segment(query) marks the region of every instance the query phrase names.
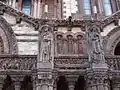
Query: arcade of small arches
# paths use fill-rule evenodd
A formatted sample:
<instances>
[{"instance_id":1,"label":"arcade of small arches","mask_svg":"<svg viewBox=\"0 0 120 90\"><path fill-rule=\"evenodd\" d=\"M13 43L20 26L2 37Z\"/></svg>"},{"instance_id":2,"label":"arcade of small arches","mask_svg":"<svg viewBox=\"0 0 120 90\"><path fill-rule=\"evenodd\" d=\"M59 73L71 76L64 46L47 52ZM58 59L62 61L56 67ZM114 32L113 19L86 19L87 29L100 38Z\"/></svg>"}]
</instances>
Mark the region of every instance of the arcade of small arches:
<instances>
[{"instance_id":1,"label":"arcade of small arches","mask_svg":"<svg viewBox=\"0 0 120 90\"><path fill-rule=\"evenodd\" d=\"M55 43L56 41L56 48L57 46L56 51L58 52L55 52L59 55L63 55L64 53L64 55L75 54L84 55L85 53L85 46L84 48L85 40L85 35L82 33L75 33L75 34L71 32L67 33L58 32L55 34L56 38L55 36L56 40Z\"/></svg>"},{"instance_id":2,"label":"arcade of small arches","mask_svg":"<svg viewBox=\"0 0 120 90\"><path fill-rule=\"evenodd\" d=\"M22 79L17 81L20 81L16 83L16 81L14 81L10 75L7 75L5 79L3 80L2 84L1 88L2 87L2 89L0 89L1 90L34 90L34 86L33 88L34 84L33 81L32 76L26 76L22 77ZM75 82L71 82L73 83L73 87L71 89L71 83L70 85L69 81L67 81L66 77L62 75L61 77L60 75L53 85L54 89L55 90L72 90L70 89L75 90L85 90L85 87L86 83L84 77L85 76L79 76L79 77Z\"/></svg>"}]
</instances>

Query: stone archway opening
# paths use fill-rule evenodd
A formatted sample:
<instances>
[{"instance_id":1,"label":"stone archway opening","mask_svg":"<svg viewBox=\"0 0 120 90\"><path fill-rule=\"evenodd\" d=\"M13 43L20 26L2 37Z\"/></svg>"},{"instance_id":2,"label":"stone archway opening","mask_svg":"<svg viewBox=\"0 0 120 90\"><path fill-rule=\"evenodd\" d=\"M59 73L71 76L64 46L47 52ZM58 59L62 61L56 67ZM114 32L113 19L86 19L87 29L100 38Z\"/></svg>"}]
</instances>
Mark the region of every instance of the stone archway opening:
<instances>
[{"instance_id":1,"label":"stone archway opening","mask_svg":"<svg viewBox=\"0 0 120 90\"><path fill-rule=\"evenodd\" d=\"M21 83L21 89L19 90L33 90L33 86L32 81L30 76L25 76L23 81Z\"/></svg>"},{"instance_id":2,"label":"stone archway opening","mask_svg":"<svg viewBox=\"0 0 120 90\"><path fill-rule=\"evenodd\" d=\"M85 90L85 81L84 76L79 76L79 77L76 83L75 84L75 89L73 90Z\"/></svg>"},{"instance_id":3,"label":"stone archway opening","mask_svg":"<svg viewBox=\"0 0 120 90\"><path fill-rule=\"evenodd\" d=\"M64 76L60 76L58 81L57 82L57 90L68 90L68 83L65 77Z\"/></svg>"},{"instance_id":4,"label":"stone archway opening","mask_svg":"<svg viewBox=\"0 0 120 90\"><path fill-rule=\"evenodd\" d=\"M120 55L120 41L115 48L114 55Z\"/></svg>"},{"instance_id":5,"label":"stone archway opening","mask_svg":"<svg viewBox=\"0 0 120 90\"><path fill-rule=\"evenodd\" d=\"M5 80L4 79L3 89L1 90L15 90L14 86L13 81L12 81L10 76L7 76Z\"/></svg>"}]
</instances>

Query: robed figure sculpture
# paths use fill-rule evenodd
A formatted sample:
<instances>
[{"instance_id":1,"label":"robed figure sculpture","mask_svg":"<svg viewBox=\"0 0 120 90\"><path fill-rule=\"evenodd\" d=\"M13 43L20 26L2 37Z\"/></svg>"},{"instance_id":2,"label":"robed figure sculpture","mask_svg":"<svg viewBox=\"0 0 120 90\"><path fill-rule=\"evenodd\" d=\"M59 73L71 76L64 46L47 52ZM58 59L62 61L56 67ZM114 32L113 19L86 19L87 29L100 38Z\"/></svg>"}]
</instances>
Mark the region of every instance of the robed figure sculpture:
<instances>
[{"instance_id":1,"label":"robed figure sculpture","mask_svg":"<svg viewBox=\"0 0 120 90\"><path fill-rule=\"evenodd\" d=\"M54 49L53 42L53 35L52 31L53 33L52 27L51 27L48 25L44 25L43 26L42 25L40 29L39 33L40 31L39 36L39 61L42 62L51 62L53 58L53 54L54 50L52 49Z\"/></svg>"},{"instance_id":2,"label":"robed figure sculpture","mask_svg":"<svg viewBox=\"0 0 120 90\"><path fill-rule=\"evenodd\" d=\"M101 33L100 35L101 31L101 28L99 26L95 25L91 26L90 25L87 29L87 41L88 47L89 61L93 63L104 63L105 62L104 53L102 42Z\"/></svg>"}]
</instances>

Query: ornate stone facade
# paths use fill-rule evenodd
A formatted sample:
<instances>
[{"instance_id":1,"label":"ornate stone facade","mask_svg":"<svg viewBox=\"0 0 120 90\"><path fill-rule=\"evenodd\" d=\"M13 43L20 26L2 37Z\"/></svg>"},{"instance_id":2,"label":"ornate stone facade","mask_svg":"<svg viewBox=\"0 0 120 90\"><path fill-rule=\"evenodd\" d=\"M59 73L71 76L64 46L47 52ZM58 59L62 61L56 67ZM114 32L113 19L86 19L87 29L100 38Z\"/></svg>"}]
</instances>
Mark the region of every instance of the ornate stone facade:
<instances>
[{"instance_id":1,"label":"ornate stone facade","mask_svg":"<svg viewBox=\"0 0 120 90\"><path fill-rule=\"evenodd\" d=\"M120 85L120 56L115 54L119 52L120 33L119 28L120 11L117 12L109 17L102 20L72 20L71 17L67 20L42 19L37 19L23 14L23 13L16 10L0 2L0 90L120 90Z\"/></svg>"}]
</instances>

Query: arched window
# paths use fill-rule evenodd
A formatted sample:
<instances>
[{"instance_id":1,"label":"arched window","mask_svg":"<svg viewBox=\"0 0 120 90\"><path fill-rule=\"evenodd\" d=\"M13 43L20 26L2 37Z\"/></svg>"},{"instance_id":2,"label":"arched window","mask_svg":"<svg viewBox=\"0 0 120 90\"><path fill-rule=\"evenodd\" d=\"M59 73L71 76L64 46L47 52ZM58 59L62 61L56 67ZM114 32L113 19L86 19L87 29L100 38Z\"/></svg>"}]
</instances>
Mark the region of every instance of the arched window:
<instances>
[{"instance_id":1,"label":"arched window","mask_svg":"<svg viewBox=\"0 0 120 90\"><path fill-rule=\"evenodd\" d=\"M84 0L84 11L85 15L91 15L91 9L90 4L90 0Z\"/></svg>"},{"instance_id":2,"label":"arched window","mask_svg":"<svg viewBox=\"0 0 120 90\"><path fill-rule=\"evenodd\" d=\"M112 11L111 4L110 0L103 0L105 13L105 16L108 16L112 14Z\"/></svg>"},{"instance_id":3,"label":"arched window","mask_svg":"<svg viewBox=\"0 0 120 90\"><path fill-rule=\"evenodd\" d=\"M31 7L31 0L23 0L23 8L22 9L25 14L30 15Z\"/></svg>"}]
</instances>

